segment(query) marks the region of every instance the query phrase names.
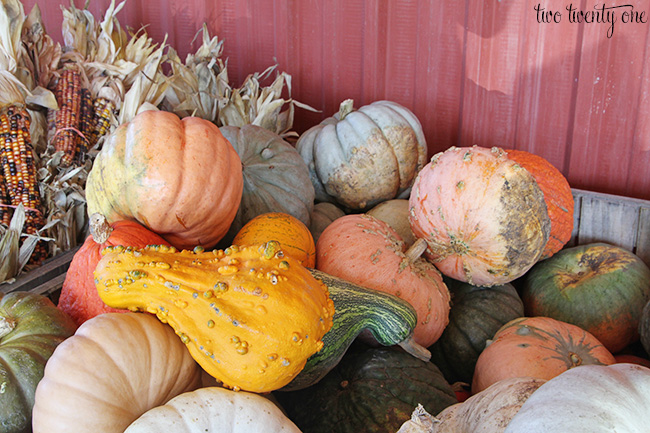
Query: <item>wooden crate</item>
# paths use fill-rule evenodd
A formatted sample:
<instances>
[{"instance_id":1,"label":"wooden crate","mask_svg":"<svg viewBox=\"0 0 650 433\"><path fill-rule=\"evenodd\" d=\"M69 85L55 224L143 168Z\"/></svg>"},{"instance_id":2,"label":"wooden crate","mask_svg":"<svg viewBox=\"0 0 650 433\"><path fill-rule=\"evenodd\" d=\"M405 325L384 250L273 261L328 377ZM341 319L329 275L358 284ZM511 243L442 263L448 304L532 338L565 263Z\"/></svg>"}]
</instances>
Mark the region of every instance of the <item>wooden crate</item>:
<instances>
[{"instance_id":1,"label":"wooden crate","mask_svg":"<svg viewBox=\"0 0 650 433\"><path fill-rule=\"evenodd\" d=\"M574 228L572 237L567 246L599 242L604 242L619 246L635 253L650 267L650 201L573 189L575 203L574 220ZM0 285L0 292L23 291L29 291L49 296L56 299L61 288L70 262L77 248L50 259L37 269L18 277L14 283Z\"/></svg>"}]
</instances>

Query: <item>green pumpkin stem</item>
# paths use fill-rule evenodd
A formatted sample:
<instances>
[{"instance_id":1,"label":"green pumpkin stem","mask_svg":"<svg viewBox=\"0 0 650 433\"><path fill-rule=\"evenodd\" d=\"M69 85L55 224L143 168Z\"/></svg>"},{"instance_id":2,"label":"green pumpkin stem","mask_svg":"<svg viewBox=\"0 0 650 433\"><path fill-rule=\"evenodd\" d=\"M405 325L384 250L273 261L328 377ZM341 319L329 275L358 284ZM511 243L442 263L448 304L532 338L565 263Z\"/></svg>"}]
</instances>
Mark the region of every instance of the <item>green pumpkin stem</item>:
<instances>
[{"instance_id":1,"label":"green pumpkin stem","mask_svg":"<svg viewBox=\"0 0 650 433\"><path fill-rule=\"evenodd\" d=\"M0 339L12 332L16 325L16 321L9 318L8 318L0 316Z\"/></svg>"},{"instance_id":2,"label":"green pumpkin stem","mask_svg":"<svg viewBox=\"0 0 650 433\"><path fill-rule=\"evenodd\" d=\"M113 230L113 229L104 216L98 213L94 213L90 216L89 225L89 230L91 235L96 243L101 244L105 243L109 238Z\"/></svg>"}]
</instances>

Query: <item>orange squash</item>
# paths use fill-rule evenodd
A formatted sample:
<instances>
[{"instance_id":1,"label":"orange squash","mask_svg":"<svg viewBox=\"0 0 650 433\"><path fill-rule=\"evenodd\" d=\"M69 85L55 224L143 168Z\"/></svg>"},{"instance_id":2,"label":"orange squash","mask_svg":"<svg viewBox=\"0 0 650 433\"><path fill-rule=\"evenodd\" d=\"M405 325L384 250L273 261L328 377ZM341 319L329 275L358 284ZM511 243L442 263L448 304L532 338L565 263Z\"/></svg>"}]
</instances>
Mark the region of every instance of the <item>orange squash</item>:
<instances>
[{"instance_id":1,"label":"orange squash","mask_svg":"<svg viewBox=\"0 0 650 433\"><path fill-rule=\"evenodd\" d=\"M369 288L392 294L410 303L417 312L417 324L414 331L414 339L418 344L427 347L433 344L440 336L448 323L450 307L450 295L440 273L435 267L420 256L426 245L424 241L418 242L407 251L399 235L388 224L367 214L350 214L334 220L322 233L317 243L317 268L326 273Z\"/></svg>"},{"instance_id":2,"label":"orange squash","mask_svg":"<svg viewBox=\"0 0 650 433\"><path fill-rule=\"evenodd\" d=\"M532 174L543 193L551 223L551 228L548 241L541 256L541 260L548 258L563 248L571 238L574 224L574 199L569 183L559 170L543 157L521 150L507 150L508 157L522 166Z\"/></svg>"},{"instance_id":3,"label":"orange squash","mask_svg":"<svg viewBox=\"0 0 650 433\"><path fill-rule=\"evenodd\" d=\"M580 365L610 365L616 362L614 356L591 334L577 326L546 317L523 317L512 320L499 329L492 340L478 358L472 382L472 393L478 393L500 380L515 377L530 377L549 380L567 370Z\"/></svg>"},{"instance_id":4,"label":"orange squash","mask_svg":"<svg viewBox=\"0 0 650 433\"><path fill-rule=\"evenodd\" d=\"M128 219L137 221L179 249L191 249L197 246L212 247L226 234L238 210L243 190L243 180L241 160L233 147L223 136L215 124L197 117L180 118L173 113L161 111L146 111L137 115L129 122L121 125L108 136L94 162L86 183L86 194L89 216L96 212L105 216L109 222Z\"/></svg>"},{"instance_id":5,"label":"orange squash","mask_svg":"<svg viewBox=\"0 0 650 433\"><path fill-rule=\"evenodd\" d=\"M305 224L295 217L286 213L276 212L271 212L257 216L244 225L234 238L233 244L240 246L247 245L260 245L272 240L278 241L284 253L298 260L303 266L313 268L315 264L316 253L315 244L311 233Z\"/></svg>"},{"instance_id":6,"label":"orange squash","mask_svg":"<svg viewBox=\"0 0 650 433\"><path fill-rule=\"evenodd\" d=\"M109 224L101 214L94 214L90 216L89 226L90 236L87 237L84 243L74 255L71 261L63 283L57 307L69 314L78 326L97 315L110 312L122 312L126 310L120 310L109 307L102 301L98 294L95 286L93 273L97 264L102 257L101 252L105 247L120 245L141 248L149 244L159 244L170 245L160 237L134 221L124 220Z\"/></svg>"}]
</instances>

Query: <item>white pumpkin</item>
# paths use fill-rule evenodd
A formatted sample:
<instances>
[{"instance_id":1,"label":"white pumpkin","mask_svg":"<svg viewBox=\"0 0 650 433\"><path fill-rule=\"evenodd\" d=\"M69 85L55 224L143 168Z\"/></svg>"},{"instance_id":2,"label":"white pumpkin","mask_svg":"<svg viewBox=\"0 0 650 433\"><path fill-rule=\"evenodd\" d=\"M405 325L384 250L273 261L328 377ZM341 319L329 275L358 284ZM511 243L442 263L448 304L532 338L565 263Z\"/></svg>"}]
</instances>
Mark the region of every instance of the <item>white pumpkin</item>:
<instances>
[{"instance_id":1,"label":"white pumpkin","mask_svg":"<svg viewBox=\"0 0 650 433\"><path fill-rule=\"evenodd\" d=\"M530 396L506 428L505 433L612 433L645 433L650 431L648 420L650 413L650 369L636 364L619 363L607 366L593 365L584 365L570 369L548 381Z\"/></svg>"},{"instance_id":2,"label":"white pumpkin","mask_svg":"<svg viewBox=\"0 0 650 433\"><path fill-rule=\"evenodd\" d=\"M171 433L253 433L301 433L292 421L286 417L279 407L263 396L253 393L242 391L233 391L219 387L208 387L185 393L174 398L164 405L151 409L131 424L123 433L158 433L162 432Z\"/></svg>"}]
</instances>

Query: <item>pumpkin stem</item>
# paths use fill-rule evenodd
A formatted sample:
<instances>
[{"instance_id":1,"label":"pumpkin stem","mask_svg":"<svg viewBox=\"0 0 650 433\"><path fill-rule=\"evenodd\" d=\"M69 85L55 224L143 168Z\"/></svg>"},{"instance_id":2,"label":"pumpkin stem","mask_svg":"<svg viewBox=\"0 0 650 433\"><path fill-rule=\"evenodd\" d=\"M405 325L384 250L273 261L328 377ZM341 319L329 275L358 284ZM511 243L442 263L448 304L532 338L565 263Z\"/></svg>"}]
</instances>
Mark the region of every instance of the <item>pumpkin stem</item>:
<instances>
[{"instance_id":1,"label":"pumpkin stem","mask_svg":"<svg viewBox=\"0 0 650 433\"><path fill-rule=\"evenodd\" d=\"M90 233L94 241L98 244L102 244L108 241L113 229L108 222L106 218L102 215L98 213L95 213L90 216L89 227Z\"/></svg>"},{"instance_id":2,"label":"pumpkin stem","mask_svg":"<svg viewBox=\"0 0 650 433\"><path fill-rule=\"evenodd\" d=\"M340 104L339 113L338 111L339 119L340 120L342 120L349 114L353 111L353 106L354 102L353 99L346 99Z\"/></svg>"},{"instance_id":3,"label":"pumpkin stem","mask_svg":"<svg viewBox=\"0 0 650 433\"><path fill-rule=\"evenodd\" d=\"M417 343L415 341L411 335L404 340L397 344L408 353L417 358L425 362L429 362L431 358L431 354L429 350Z\"/></svg>"},{"instance_id":4,"label":"pumpkin stem","mask_svg":"<svg viewBox=\"0 0 650 433\"><path fill-rule=\"evenodd\" d=\"M425 252L428 247L426 240L422 238L418 238L408 249L405 253L406 258L409 264L415 262Z\"/></svg>"},{"instance_id":5,"label":"pumpkin stem","mask_svg":"<svg viewBox=\"0 0 650 433\"><path fill-rule=\"evenodd\" d=\"M16 324L14 320L0 316L0 339L9 334L15 328Z\"/></svg>"}]
</instances>

